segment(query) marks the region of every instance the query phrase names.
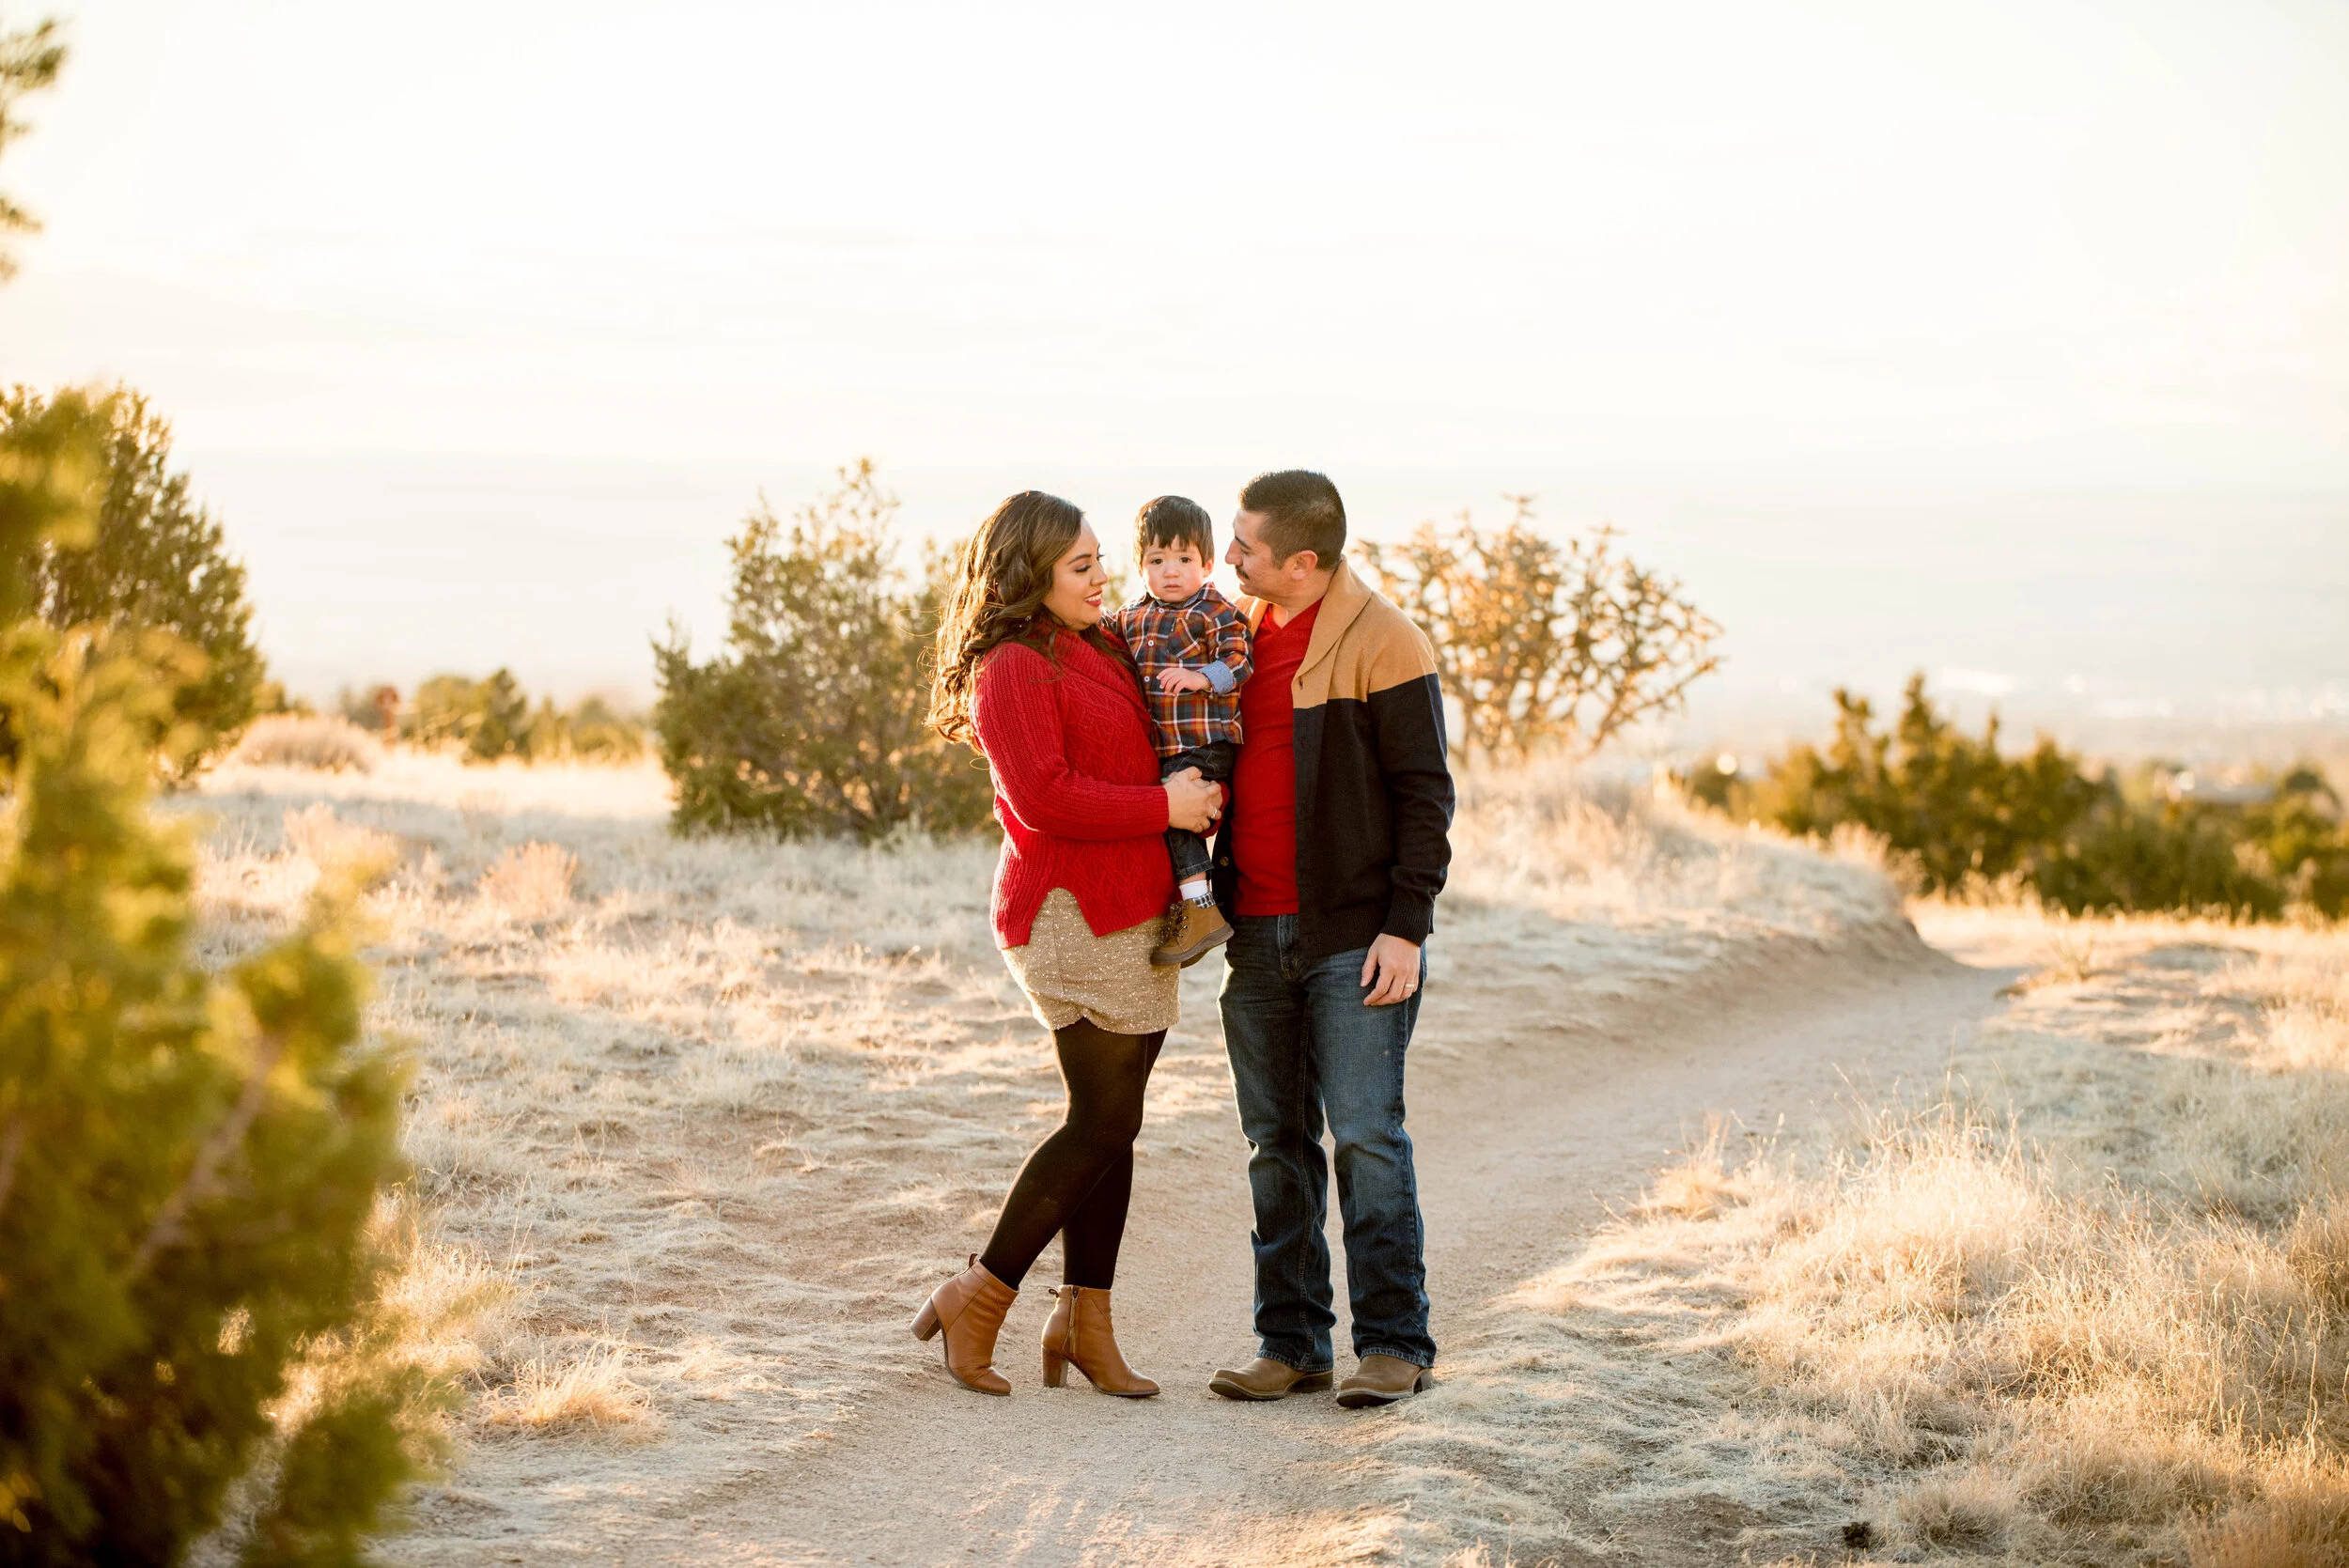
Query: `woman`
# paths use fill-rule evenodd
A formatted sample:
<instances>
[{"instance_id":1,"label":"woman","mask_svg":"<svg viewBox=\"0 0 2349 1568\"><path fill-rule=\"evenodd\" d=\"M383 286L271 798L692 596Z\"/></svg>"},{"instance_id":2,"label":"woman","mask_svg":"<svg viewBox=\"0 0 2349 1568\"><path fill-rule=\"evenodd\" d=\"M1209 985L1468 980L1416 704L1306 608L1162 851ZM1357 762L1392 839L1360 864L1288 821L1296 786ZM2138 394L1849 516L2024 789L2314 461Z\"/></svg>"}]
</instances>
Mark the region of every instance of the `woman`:
<instances>
[{"instance_id":1,"label":"woman","mask_svg":"<svg viewBox=\"0 0 2349 1568\"><path fill-rule=\"evenodd\" d=\"M1159 1387L1127 1366L1113 1338L1109 1297L1131 1187L1132 1156L1148 1075L1178 1010L1177 970L1149 962L1174 886L1161 834L1170 825L1206 832L1221 810L1221 789L1189 769L1160 783L1143 698L1125 651L1098 629L1105 575L1095 535L1073 504L1033 490L1003 501L962 551L939 635L930 723L948 738L971 742L989 762L1004 839L992 895L992 925L1010 970L1052 1038L1069 1098L1063 1124L1032 1153L1007 1196L986 1250L931 1295L913 1325L923 1341L942 1332L946 1370L968 1389L1001 1396L1011 1387L991 1366L995 1339L1029 1267L1056 1233L1064 1237L1064 1280L1044 1335L1044 1383L1058 1388L1072 1362L1100 1392L1145 1398Z\"/></svg>"}]
</instances>

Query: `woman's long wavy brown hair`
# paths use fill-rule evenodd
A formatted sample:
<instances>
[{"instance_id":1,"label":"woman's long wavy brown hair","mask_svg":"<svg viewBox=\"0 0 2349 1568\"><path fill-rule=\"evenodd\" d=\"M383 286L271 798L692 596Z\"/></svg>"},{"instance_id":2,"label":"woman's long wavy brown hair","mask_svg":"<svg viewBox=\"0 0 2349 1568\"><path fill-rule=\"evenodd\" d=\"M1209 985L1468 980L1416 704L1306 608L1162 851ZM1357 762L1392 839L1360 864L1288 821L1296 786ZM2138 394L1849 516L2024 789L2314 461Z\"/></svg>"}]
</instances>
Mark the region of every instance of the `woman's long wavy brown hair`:
<instances>
[{"instance_id":1,"label":"woman's long wavy brown hair","mask_svg":"<svg viewBox=\"0 0 2349 1568\"><path fill-rule=\"evenodd\" d=\"M1005 500L986 519L959 552L933 646L934 677L927 723L947 739L979 746L972 725L972 702L978 667L985 656L1004 642L1020 642L1050 653L1052 625L1043 601L1053 584L1056 567L1077 536L1085 516L1074 504L1044 492L1025 490ZM1087 637L1106 651L1118 651L1096 631Z\"/></svg>"}]
</instances>

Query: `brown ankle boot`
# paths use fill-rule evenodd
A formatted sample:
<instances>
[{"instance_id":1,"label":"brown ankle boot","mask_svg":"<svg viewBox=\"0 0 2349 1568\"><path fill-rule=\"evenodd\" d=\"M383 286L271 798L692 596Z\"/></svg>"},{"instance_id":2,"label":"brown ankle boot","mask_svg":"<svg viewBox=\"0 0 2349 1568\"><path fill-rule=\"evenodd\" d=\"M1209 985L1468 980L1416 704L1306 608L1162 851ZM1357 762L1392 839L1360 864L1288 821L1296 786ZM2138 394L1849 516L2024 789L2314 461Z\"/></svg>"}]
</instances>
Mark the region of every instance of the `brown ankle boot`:
<instances>
[{"instance_id":1,"label":"brown ankle boot","mask_svg":"<svg viewBox=\"0 0 2349 1568\"><path fill-rule=\"evenodd\" d=\"M947 1372L967 1389L993 1395L1008 1395L1012 1386L990 1366L995 1343L1006 1313L1019 1293L993 1276L972 1253L968 1268L935 1290L912 1324L915 1337L926 1342L943 1330L942 1355Z\"/></svg>"},{"instance_id":2,"label":"brown ankle boot","mask_svg":"<svg viewBox=\"0 0 2349 1568\"><path fill-rule=\"evenodd\" d=\"M1170 911L1166 921L1167 936L1150 956L1152 964L1162 967L1188 967L1231 938L1232 930L1217 905L1182 900Z\"/></svg>"},{"instance_id":3,"label":"brown ankle boot","mask_svg":"<svg viewBox=\"0 0 2349 1568\"><path fill-rule=\"evenodd\" d=\"M1126 1362L1113 1338L1109 1290L1063 1284L1055 1289L1056 1305L1043 1331L1043 1380L1048 1388L1062 1387L1066 1367L1073 1362L1098 1392L1128 1398L1148 1397L1160 1391L1157 1383L1134 1372Z\"/></svg>"}]
</instances>

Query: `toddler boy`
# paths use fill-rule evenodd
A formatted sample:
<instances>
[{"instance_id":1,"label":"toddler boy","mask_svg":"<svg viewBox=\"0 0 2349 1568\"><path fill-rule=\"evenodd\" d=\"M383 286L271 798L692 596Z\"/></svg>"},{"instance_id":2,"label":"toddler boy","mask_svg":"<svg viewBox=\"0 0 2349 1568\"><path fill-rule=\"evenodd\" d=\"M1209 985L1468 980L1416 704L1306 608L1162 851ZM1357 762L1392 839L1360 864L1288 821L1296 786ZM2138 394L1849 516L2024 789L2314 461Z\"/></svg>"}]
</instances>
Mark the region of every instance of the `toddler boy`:
<instances>
[{"instance_id":1,"label":"toddler boy","mask_svg":"<svg viewBox=\"0 0 2349 1568\"><path fill-rule=\"evenodd\" d=\"M1163 778L1191 767L1204 777L1229 784L1241 738L1238 690L1252 670L1248 629L1237 610L1207 580L1214 557L1211 521L1206 510L1186 497L1163 496L1145 504L1136 519L1135 552L1143 571L1146 590L1106 618L1128 647L1142 675ZM1203 835L1171 827L1164 832L1178 889L1166 939L1151 956L1154 964L1188 966L1228 939L1232 932L1209 893L1210 856Z\"/></svg>"}]
</instances>

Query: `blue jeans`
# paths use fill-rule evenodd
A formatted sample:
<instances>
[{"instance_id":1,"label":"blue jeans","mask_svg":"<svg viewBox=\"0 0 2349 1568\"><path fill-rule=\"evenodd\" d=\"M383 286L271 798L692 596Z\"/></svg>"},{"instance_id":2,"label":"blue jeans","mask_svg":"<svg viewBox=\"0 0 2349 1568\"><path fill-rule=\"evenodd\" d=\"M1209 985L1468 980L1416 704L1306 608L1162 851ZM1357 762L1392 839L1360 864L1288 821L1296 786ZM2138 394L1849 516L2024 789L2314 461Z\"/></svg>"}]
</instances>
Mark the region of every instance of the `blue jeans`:
<instances>
[{"instance_id":1,"label":"blue jeans","mask_svg":"<svg viewBox=\"0 0 2349 1568\"><path fill-rule=\"evenodd\" d=\"M1419 993L1394 1006L1366 1007L1360 977L1367 948L1300 964L1295 915L1236 918L1221 1009L1242 1129L1251 1146L1249 1175L1254 1211L1254 1320L1262 1355L1309 1374L1332 1368L1330 1258L1325 1236L1329 1164L1320 1141L1325 1117L1334 1144L1355 1354L1385 1354L1425 1368L1436 1360L1424 1284L1423 1233L1404 1104L1405 1054L1416 1019Z\"/></svg>"}]
</instances>

